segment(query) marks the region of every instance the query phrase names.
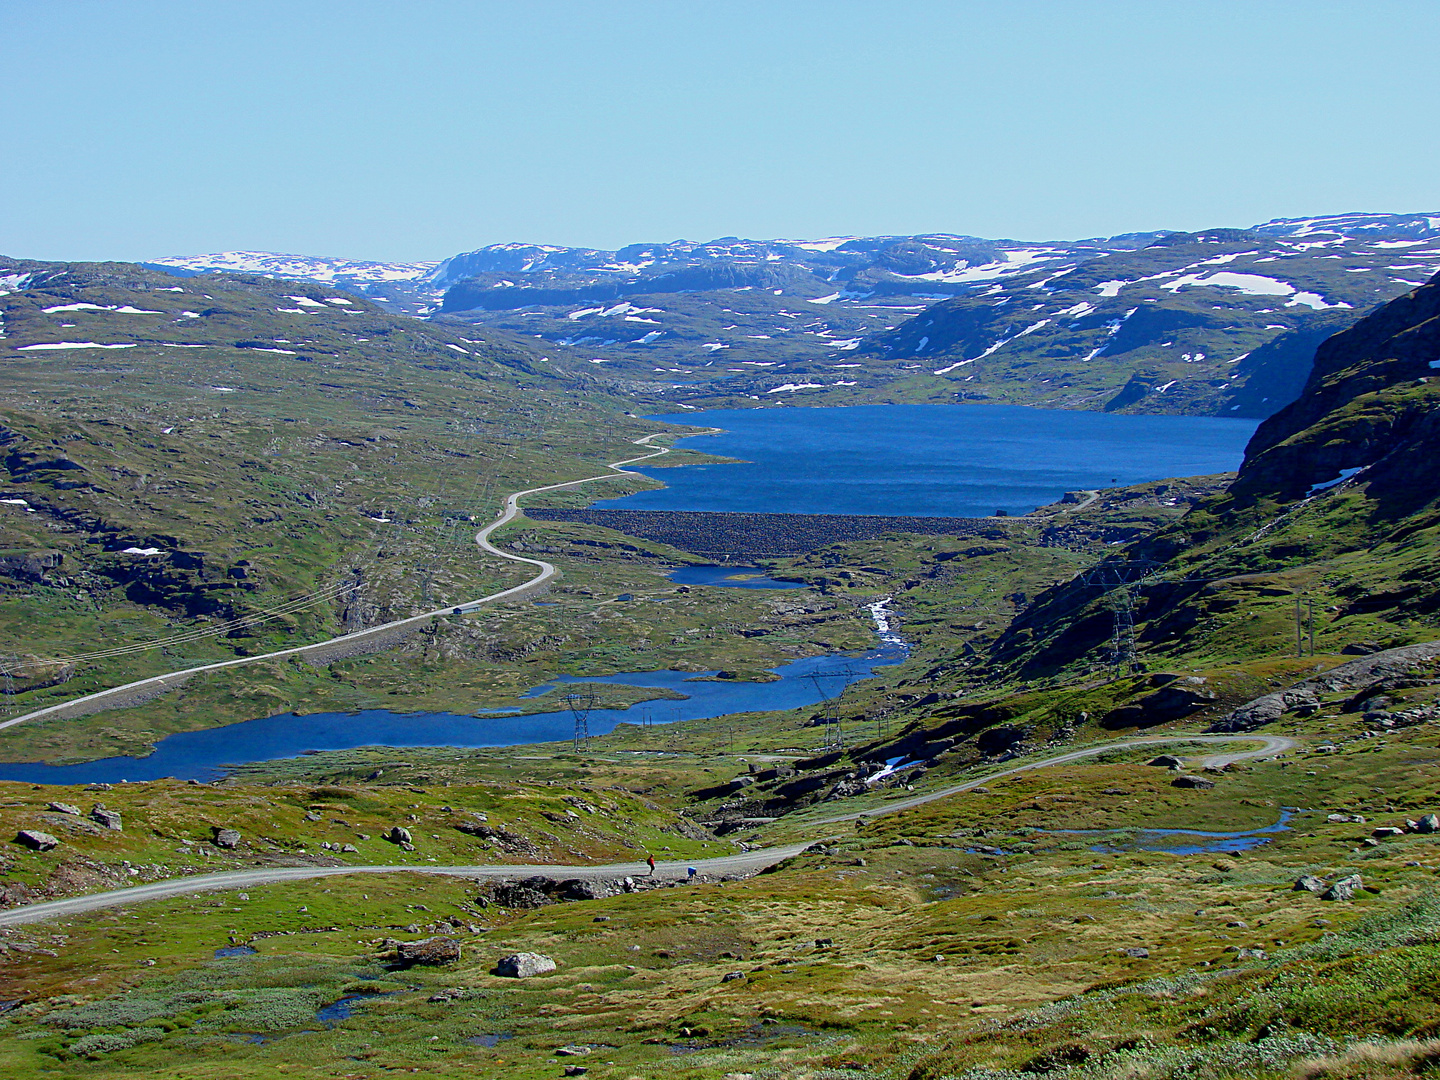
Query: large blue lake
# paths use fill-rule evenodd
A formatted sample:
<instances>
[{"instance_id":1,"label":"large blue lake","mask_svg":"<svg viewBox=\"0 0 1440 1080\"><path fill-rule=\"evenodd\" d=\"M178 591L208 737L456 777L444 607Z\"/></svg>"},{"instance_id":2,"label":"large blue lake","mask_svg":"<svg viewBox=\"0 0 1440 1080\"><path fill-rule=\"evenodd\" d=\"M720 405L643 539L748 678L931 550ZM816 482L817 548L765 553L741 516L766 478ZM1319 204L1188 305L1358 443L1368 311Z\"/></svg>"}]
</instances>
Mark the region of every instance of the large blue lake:
<instances>
[{"instance_id":1,"label":"large blue lake","mask_svg":"<svg viewBox=\"0 0 1440 1080\"><path fill-rule=\"evenodd\" d=\"M695 449L744 459L747 463L652 470L669 487L597 505L623 508L984 517L999 509L1020 515L1068 491L1228 471L1238 466L1255 421L1048 411L1006 406L887 405L824 409L793 408L704 412L666 419L725 428L725 434L686 440ZM524 715L403 714L377 710L351 714L282 715L168 737L146 758L114 758L74 765L0 764L0 780L57 783L136 781L164 777L211 779L229 765L365 746L486 747L568 739L574 726L569 710ZM677 690L689 696L623 710L596 710L589 718L590 732L599 735L648 715L656 723L814 705L882 664L901 662L905 647L877 614L883 648L860 657L837 655L804 659L775 669L782 678L772 683L694 682L692 673L665 671L629 673L589 680ZM676 572L675 580L701 587L794 588L796 583L774 581L747 567L689 567ZM562 693L556 683L526 694Z\"/></svg>"},{"instance_id":2,"label":"large blue lake","mask_svg":"<svg viewBox=\"0 0 1440 1080\"><path fill-rule=\"evenodd\" d=\"M1019 515L1059 498L1066 491L1133 484L1161 478L1213 474L1237 469L1257 421L1203 417L1131 416L998 405L869 405L838 408L781 408L707 411L656 419L724 428L724 434L681 440L686 447L747 462L642 470L669 486L593 505L601 508L933 516L989 516L999 509Z\"/></svg>"}]
</instances>

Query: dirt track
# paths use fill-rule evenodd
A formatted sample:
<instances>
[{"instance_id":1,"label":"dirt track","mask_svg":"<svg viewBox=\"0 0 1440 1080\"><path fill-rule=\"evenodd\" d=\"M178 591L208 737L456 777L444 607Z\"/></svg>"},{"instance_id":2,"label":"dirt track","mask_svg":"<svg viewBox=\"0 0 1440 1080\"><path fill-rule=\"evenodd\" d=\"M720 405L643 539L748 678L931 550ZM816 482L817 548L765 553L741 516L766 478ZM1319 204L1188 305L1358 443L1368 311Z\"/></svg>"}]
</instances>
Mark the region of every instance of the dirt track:
<instances>
[{"instance_id":1,"label":"dirt track","mask_svg":"<svg viewBox=\"0 0 1440 1080\"><path fill-rule=\"evenodd\" d=\"M443 867L426 865L263 868L170 879L118 890L31 905L0 913L0 928L203 891L240 888L276 882L353 874L414 873L480 878L514 878L538 874L583 878L612 878L647 874L644 862L600 865L567 865L535 864ZM860 818L892 814L973 789L1022 772L1068 764L1112 750L1180 742L1228 743L1255 742L1263 744L1254 750L1209 755L1202 760L1205 765L1220 766L1233 761L1271 758L1297 746L1294 739L1265 735L1177 735L1166 737L1118 740L1028 763L872 810L827 817L807 822L807 826L822 826ZM689 865L706 875L751 873L795 855L808 846L809 841L689 862L657 863L656 876L666 880L686 877Z\"/></svg>"}]
</instances>

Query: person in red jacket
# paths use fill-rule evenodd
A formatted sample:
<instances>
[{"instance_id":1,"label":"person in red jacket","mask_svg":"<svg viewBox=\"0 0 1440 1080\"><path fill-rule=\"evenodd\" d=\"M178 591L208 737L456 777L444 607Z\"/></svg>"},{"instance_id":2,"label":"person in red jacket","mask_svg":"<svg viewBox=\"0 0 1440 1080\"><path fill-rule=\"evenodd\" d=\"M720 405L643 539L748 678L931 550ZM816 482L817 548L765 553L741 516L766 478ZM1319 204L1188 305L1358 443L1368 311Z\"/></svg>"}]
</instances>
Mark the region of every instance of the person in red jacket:
<instances>
[{"instance_id":1,"label":"person in red jacket","mask_svg":"<svg viewBox=\"0 0 1440 1080\"><path fill-rule=\"evenodd\" d=\"M647 857L646 861L649 868L649 876L654 876L656 863L653 854L647 853Z\"/></svg>"}]
</instances>

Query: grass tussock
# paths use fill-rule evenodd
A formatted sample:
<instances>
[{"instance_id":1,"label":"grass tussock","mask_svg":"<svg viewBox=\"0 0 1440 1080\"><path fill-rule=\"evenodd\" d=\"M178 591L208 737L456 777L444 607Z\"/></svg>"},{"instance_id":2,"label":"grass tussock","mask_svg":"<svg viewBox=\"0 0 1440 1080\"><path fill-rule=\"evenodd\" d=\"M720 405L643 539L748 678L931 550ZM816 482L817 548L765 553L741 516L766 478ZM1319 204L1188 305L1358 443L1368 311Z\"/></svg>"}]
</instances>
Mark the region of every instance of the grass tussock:
<instances>
[{"instance_id":1,"label":"grass tussock","mask_svg":"<svg viewBox=\"0 0 1440 1080\"><path fill-rule=\"evenodd\" d=\"M1387 1080L1440 1074L1440 1040L1429 1039L1424 1041L1402 1040L1380 1043L1365 1043L1351 1047L1340 1053L1308 1059L1298 1064L1293 1073L1295 1080Z\"/></svg>"}]
</instances>

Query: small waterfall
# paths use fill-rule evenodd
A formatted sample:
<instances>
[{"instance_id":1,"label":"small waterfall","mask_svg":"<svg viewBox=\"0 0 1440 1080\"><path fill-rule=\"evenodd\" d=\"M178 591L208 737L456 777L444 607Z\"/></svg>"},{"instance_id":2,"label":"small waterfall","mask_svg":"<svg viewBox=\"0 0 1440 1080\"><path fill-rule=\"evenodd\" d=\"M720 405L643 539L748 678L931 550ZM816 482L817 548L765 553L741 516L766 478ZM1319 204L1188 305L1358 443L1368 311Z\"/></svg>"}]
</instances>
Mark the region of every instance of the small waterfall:
<instances>
[{"instance_id":1,"label":"small waterfall","mask_svg":"<svg viewBox=\"0 0 1440 1080\"><path fill-rule=\"evenodd\" d=\"M910 644L892 630L892 620L896 615L888 606L893 598L888 596L866 605L866 609L870 614L875 624L882 645L907 650Z\"/></svg>"}]
</instances>

